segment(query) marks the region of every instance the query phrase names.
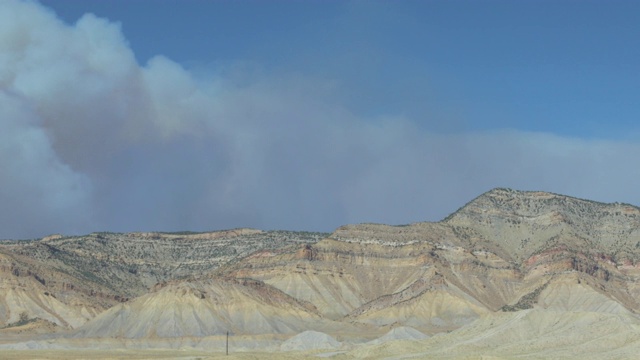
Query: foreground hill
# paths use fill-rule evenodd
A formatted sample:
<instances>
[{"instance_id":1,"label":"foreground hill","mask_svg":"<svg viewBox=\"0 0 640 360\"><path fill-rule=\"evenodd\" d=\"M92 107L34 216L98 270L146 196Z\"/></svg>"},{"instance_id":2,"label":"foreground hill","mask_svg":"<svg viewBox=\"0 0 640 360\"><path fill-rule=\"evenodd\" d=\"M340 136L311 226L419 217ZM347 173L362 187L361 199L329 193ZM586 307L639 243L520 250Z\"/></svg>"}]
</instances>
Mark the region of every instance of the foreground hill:
<instances>
[{"instance_id":1,"label":"foreground hill","mask_svg":"<svg viewBox=\"0 0 640 360\"><path fill-rule=\"evenodd\" d=\"M211 335L223 335L228 331L234 334L295 334L305 330L310 324L321 329L325 329L332 324L320 316L312 305L302 302L260 282L253 280L218 279L214 281L180 282L169 284L153 292L126 303L114 306L74 333L76 337L84 337L152 338L199 337ZM342 324L334 324L333 331Z\"/></svg>"},{"instance_id":2,"label":"foreground hill","mask_svg":"<svg viewBox=\"0 0 640 360\"><path fill-rule=\"evenodd\" d=\"M94 233L89 235L68 237L57 235L34 241L7 241L0 243L0 328L18 321L21 314L25 313L29 319L45 319L65 328L76 328L99 313L113 306L146 293L157 283L207 274L221 266L261 249L276 249L302 243L314 242L326 235L321 233L277 231L265 231L250 229L235 230L201 233Z\"/></svg>"},{"instance_id":3,"label":"foreground hill","mask_svg":"<svg viewBox=\"0 0 640 360\"><path fill-rule=\"evenodd\" d=\"M547 341L560 349L549 356L561 356L584 340L601 344L599 327L624 335L624 341L607 343L623 355L635 348L625 341L640 343L640 208L623 204L605 204L549 193L495 189L478 197L442 221L393 226L374 224L346 225L329 234L240 230L201 234L94 234L79 238L57 238L21 243L13 242L0 245L0 270L4 272L0 302L0 319L10 330L24 311L27 319L40 319L73 330L63 334L68 344L79 339L130 339L127 346L164 342L165 346L205 346L193 339L212 339L230 332L237 337L260 338L271 344L307 330L322 331L334 336L345 346L373 340L397 327L406 326L433 337L406 347L419 356L428 356L421 349L429 345L429 357L448 354L444 341L466 344L458 355L463 356L477 345L481 349L501 348L510 356L533 354ZM350 351L351 356L393 355L389 347L372 344ZM506 340L530 349L520 353L504 344ZM564 343L552 338L565 331L572 332Z\"/></svg>"}]
</instances>

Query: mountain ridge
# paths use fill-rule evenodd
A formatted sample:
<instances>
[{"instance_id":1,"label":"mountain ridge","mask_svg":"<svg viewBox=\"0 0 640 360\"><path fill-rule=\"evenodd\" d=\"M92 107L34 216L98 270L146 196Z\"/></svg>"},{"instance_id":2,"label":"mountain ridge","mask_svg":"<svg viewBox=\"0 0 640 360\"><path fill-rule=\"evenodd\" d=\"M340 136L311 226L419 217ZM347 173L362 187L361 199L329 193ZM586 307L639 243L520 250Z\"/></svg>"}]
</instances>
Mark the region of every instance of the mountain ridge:
<instances>
[{"instance_id":1,"label":"mountain ridge","mask_svg":"<svg viewBox=\"0 0 640 360\"><path fill-rule=\"evenodd\" d=\"M488 317L502 318L502 313L535 311L611 314L640 322L640 208L620 203L607 204L550 193L499 188L483 193L440 222L421 222L403 225L359 224L343 225L331 233L314 233L241 229L203 233L94 233L81 237L51 236L39 241L0 243L0 327L15 323L24 312L28 318L58 325L61 335L76 338L110 338L153 339L219 336L226 331L255 336L280 336L308 330L326 331L346 339L364 335L374 338L397 326L408 326L430 335L463 329Z\"/></svg>"}]
</instances>

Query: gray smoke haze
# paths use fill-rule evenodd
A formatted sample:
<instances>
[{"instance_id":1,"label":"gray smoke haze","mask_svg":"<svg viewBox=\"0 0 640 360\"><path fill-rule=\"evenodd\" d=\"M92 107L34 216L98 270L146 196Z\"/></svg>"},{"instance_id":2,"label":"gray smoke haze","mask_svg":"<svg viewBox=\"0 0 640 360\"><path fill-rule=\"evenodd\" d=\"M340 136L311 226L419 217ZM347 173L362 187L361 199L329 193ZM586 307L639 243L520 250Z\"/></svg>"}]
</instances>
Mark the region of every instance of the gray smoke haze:
<instances>
[{"instance_id":1,"label":"gray smoke haze","mask_svg":"<svg viewBox=\"0 0 640 360\"><path fill-rule=\"evenodd\" d=\"M300 75L282 76L257 75L248 80L229 75L199 76L161 55L140 66L117 24L88 14L71 26L62 22L52 12L33 2L0 1L0 238L32 238L54 233L77 234L95 231L180 230L203 230L248 227L329 231L344 223L375 222L397 224L429 220L438 220L481 193L497 186L531 190L545 190L605 201L638 202L636 181L640 173L635 161L640 155L638 143L579 139L510 130L479 133L438 134L424 129L409 118L388 116L372 118L354 113L336 96L335 82Z\"/></svg>"}]
</instances>

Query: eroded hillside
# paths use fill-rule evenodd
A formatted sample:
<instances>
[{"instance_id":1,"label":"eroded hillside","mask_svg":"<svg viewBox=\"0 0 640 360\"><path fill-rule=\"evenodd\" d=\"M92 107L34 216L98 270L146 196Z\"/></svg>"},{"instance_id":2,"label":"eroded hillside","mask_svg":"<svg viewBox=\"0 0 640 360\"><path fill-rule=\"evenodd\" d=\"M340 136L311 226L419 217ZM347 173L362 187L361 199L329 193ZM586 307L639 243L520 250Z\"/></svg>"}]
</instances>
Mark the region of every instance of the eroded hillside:
<instances>
[{"instance_id":1,"label":"eroded hillside","mask_svg":"<svg viewBox=\"0 0 640 360\"><path fill-rule=\"evenodd\" d=\"M155 284L176 279L203 276L223 265L228 264L253 252L263 249L276 249L302 243L314 242L326 235L321 233L237 229L233 230L204 233L95 233L85 236L66 237L58 235L35 241L4 241L0 247L0 327L15 323L23 312L30 318L40 318L49 320L63 327L77 327L111 306L147 293Z\"/></svg>"},{"instance_id":2,"label":"eroded hillside","mask_svg":"<svg viewBox=\"0 0 640 360\"><path fill-rule=\"evenodd\" d=\"M373 224L344 225L330 234L258 231L245 229L201 234L173 234L151 233L119 234L97 233L82 237L54 237L37 241L4 243L0 248L3 295L0 299L0 321L6 326L15 325L22 313L74 331L65 336L84 338L179 339L218 336L230 331L239 336L286 336L307 330L324 331L345 339L367 339L400 326L409 326L430 335L457 330L473 339L464 329L485 328L493 316L506 329L522 329L512 322L539 314L547 322L556 314L583 313L593 320L619 318L636 326L640 307L640 210L632 205L599 203L550 193L495 189L478 197L439 223L424 222L400 226Z\"/></svg>"}]
</instances>

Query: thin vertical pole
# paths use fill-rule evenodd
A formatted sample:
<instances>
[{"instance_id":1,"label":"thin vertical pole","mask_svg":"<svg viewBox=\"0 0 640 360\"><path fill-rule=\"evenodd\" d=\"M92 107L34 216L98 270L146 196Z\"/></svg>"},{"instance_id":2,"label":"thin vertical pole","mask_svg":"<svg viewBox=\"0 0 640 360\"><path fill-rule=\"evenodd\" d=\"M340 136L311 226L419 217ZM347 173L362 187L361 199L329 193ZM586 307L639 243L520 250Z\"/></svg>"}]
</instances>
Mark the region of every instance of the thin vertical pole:
<instances>
[{"instance_id":1,"label":"thin vertical pole","mask_svg":"<svg viewBox=\"0 0 640 360\"><path fill-rule=\"evenodd\" d=\"M226 335L226 355L230 354L229 353L228 348L229 350L229 333L227 330Z\"/></svg>"}]
</instances>

